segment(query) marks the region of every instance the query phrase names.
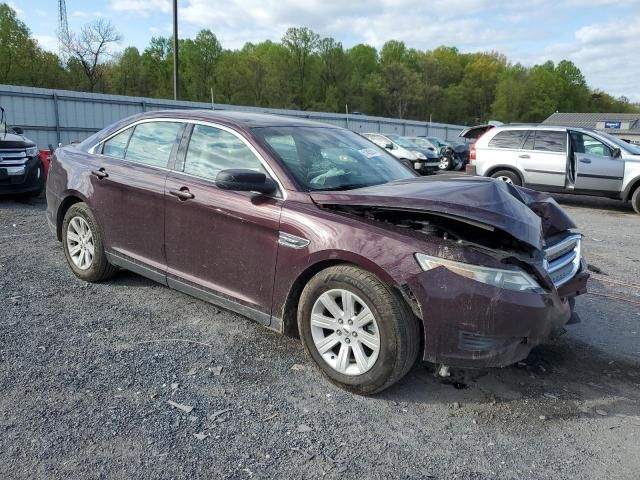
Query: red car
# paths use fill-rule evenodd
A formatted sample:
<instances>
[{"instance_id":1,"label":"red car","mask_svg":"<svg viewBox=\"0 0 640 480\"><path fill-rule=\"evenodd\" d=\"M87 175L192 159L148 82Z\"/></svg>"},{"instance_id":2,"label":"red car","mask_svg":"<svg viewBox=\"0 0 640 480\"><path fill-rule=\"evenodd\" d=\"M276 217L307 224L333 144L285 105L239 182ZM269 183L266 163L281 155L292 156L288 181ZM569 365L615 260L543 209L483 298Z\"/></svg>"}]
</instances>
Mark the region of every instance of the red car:
<instances>
[{"instance_id":1,"label":"red car","mask_svg":"<svg viewBox=\"0 0 640 480\"><path fill-rule=\"evenodd\" d=\"M48 222L63 246L70 269L82 280L97 282L109 278L121 267L249 317L279 332L300 336L309 355L331 381L355 393L371 394L388 387L407 373L417 358L446 365L471 367L504 366L523 359L535 345L548 339L559 328L573 320L574 297L586 291L587 275L581 255L581 238L570 219L549 196L485 178L421 178L375 144L353 132L328 125L277 116L199 111L171 111L140 114L108 127L78 145L56 150L47 180Z\"/></svg>"}]
</instances>

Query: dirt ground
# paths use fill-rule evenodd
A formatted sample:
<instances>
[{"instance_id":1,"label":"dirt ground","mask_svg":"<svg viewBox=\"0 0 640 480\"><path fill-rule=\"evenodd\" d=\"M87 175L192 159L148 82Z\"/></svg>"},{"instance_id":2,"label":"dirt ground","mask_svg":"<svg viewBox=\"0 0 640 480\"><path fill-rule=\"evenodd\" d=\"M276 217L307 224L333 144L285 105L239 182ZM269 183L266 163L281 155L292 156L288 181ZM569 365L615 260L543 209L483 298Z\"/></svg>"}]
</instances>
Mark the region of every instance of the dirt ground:
<instances>
[{"instance_id":1,"label":"dirt ground","mask_svg":"<svg viewBox=\"0 0 640 480\"><path fill-rule=\"evenodd\" d=\"M558 196L585 235L585 255L603 274L594 274L590 294L577 299L577 309L584 323L569 327L565 336L534 351L528 361L505 369L456 371L448 382L435 378L432 365L419 364L397 385L373 398L351 396L327 383L307 359L298 340L283 337L243 318L124 271L107 283L92 285L77 280L66 266L61 246L47 230L43 200L0 200L0 478L116 478L300 478L519 479L600 478L637 479L640 468L640 304L640 279L640 216L618 202L600 199ZM167 402L193 408L188 413Z\"/></svg>"}]
</instances>

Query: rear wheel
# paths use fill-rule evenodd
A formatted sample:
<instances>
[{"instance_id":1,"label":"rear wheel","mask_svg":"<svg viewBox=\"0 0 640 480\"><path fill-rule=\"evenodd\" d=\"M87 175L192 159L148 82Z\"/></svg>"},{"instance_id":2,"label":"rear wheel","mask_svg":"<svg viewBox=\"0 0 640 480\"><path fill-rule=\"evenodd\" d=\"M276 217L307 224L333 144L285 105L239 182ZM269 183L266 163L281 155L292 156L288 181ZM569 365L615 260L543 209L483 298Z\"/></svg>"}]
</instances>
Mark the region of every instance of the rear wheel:
<instances>
[{"instance_id":1,"label":"rear wheel","mask_svg":"<svg viewBox=\"0 0 640 480\"><path fill-rule=\"evenodd\" d=\"M94 216L88 206L83 203L76 203L69 208L65 215L62 228L63 246L68 265L76 276L88 282L97 282L109 279L118 269L109 263L104 252L103 239Z\"/></svg>"},{"instance_id":2,"label":"rear wheel","mask_svg":"<svg viewBox=\"0 0 640 480\"><path fill-rule=\"evenodd\" d=\"M376 393L395 383L407 373L417 358L420 342L420 331L417 319L401 297L371 273L352 266L336 266L322 271L312 278L303 291L298 307L298 327L304 347L326 377L342 388L355 393L364 395Z\"/></svg>"},{"instance_id":3,"label":"rear wheel","mask_svg":"<svg viewBox=\"0 0 640 480\"><path fill-rule=\"evenodd\" d=\"M492 178L503 181L506 183L521 186L522 182L517 174L509 170L501 170L492 174L491 177Z\"/></svg>"},{"instance_id":4,"label":"rear wheel","mask_svg":"<svg viewBox=\"0 0 640 480\"><path fill-rule=\"evenodd\" d=\"M631 198L631 203L636 213L640 214L640 186L638 186L634 192Z\"/></svg>"}]
</instances>

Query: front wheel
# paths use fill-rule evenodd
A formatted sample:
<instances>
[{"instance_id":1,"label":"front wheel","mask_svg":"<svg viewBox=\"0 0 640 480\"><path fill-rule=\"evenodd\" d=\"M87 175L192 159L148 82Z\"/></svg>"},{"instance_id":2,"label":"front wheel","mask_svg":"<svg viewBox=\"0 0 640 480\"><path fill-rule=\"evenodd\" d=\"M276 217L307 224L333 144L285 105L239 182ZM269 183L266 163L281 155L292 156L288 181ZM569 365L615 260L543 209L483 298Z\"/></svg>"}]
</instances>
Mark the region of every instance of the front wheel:
<instances>
[{"instance_id":1,"label":"front wheel","mask_svg":"<svg viewBox=\"0 0 640 480\"><path fill-rule=\"evenodd\" d=\"M640 214L640 187L637 187L633 194L631 198L631 203L636 213Z\"/></svg>"},{"instance_id":2,"label":"front wheel","mask_svg":"<svg viewBox=\"0 0 640 480\"><path fill-rule=\"evenodd\" d=\"M450 170L451 166L451 159L446 156L442 156L444 157L440 157L439 164L439 169L444 171L449 170Z\"/></svg>"},{"instance_id":3,"label":"front wheel","mask_svg":"<svg viewBox=\"0 0 640 480\"><path fill-rule=\"evenodd\" d=\"M341 265L329 268L315 275L304 288L298 307L298 326L304 348L327 378L340 387L351 392L365 395L377 393L392 385L404 376L416 361L420 344L420 331L417 319L403 299L387 285L383 283L374 275L357 267Z\"/></svg>"}]
</instances>

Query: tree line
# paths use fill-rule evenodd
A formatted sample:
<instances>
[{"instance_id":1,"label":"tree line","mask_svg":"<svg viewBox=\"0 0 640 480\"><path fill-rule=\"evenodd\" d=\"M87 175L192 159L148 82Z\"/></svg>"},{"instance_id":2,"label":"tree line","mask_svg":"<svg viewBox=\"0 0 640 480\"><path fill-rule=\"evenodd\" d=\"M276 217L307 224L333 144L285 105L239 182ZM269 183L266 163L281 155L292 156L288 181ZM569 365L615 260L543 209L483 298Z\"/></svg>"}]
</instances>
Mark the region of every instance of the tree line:
<instances>
[{"instance_id":1,"label":"tree line","mask_svg":"<svg viewBox=\"0 0 640 480\"><path fill-rule=\"evenodd\" d=\"M591 89L577 66L570 61L548 62L530 67L512 63L499 52L462 53L454 47L443 46L425 51L409 48L401 41L389 40L379 50L363 43L347 48L333 38L324 38L307 28L289 28L280 42L247 43L240 49L225 49L211 30L201 30L195 38L179 40L180 78L180 99L241 105L334 112L344 112L347 104L350 111L399 118L466 124L476 124L492 119L508 122L539 122L554 112L630 112L640 110L625 98L616 98L602 91ZM39 47L26 26L7 4L0 4L0 83L159 98L172 98L173 43L171 37L154 37L143 51L131 46L115 52L121 36L110 22L100 19L63 38L61 56Z\"/></svg>"}]
</instances>

